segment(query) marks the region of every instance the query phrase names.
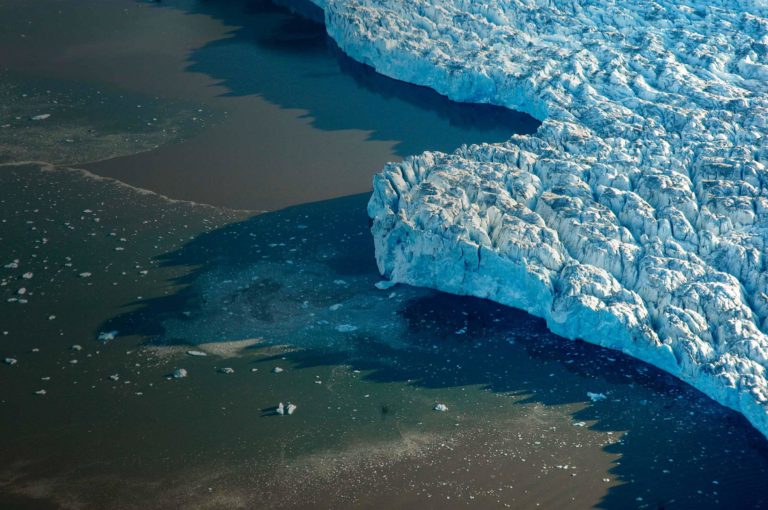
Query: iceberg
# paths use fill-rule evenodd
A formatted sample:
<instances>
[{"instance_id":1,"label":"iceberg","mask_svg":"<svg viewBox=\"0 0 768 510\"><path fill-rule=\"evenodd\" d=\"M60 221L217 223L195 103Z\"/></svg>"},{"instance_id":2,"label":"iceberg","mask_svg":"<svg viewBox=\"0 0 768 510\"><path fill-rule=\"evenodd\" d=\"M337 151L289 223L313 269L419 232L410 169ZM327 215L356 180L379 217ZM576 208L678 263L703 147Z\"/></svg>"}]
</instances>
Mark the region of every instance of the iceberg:
<instances>
[{"instance_id":1,"label":"iceberg","mask_svg":"<svg viewBox=\"0 0 768 510\"><path fill-rule=\"evenodd\" d=\"M466 0L312 0L324 10L327 32L348 55L390 77L430 87L456 101L496 104L528 113L543 122L531 136L514 136L505 143L463 146L451 154L427 152L387 166L375 179L369 207L379 271L391 281L494 300L544 318L552 332L623 351L674 374L721 403L744 414L755 427L768 437L768 136L768 0L611 1L513 0L477 2Z\"/></svg>"}]
</instances>

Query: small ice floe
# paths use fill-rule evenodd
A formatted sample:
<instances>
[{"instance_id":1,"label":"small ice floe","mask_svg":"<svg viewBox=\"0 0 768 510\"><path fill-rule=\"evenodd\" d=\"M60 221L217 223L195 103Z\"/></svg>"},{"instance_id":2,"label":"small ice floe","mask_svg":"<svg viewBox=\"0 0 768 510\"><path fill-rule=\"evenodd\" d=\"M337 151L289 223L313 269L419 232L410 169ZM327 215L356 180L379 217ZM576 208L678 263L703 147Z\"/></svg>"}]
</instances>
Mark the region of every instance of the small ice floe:
<instances>
[{"instance_id":1,"label":"small ice floe","mask_svg":"<svg viewBox=\"0 0 768 510\"><path fill-rule=\"evenodd\" d=\"M47 392L45 389L41 389L34 392L37 395L43 396L47 394Z\"/></svg>"},{"instance_id":2,"label":"small ice floe","mask_svg":"<svg viewBox=\"0 0 768 510\"><path fill-rule=\"evenodd\" d=\"M329 307L330 312L331 311L336 311L343 307L342 306L341 304L334 304Z\"/></svg>"},{"instance_id":3,"label":"small ice floe","mask_svg":"<svg viewBox=\"0 0 768 510\"><path fill-rule=\"evenodd\" d=\"M229 367L224 367L220 369L219 372L225 374L232 374L236 371L233 368Z\"/></svg>"},{"instance_id":4,"label":"small ice floe","mask_svg":"<svg viewBox=\"0 0 768 510\"><path fill-rule=\"evenodd\" d=\"M49 315L48 318L49 321L51 321L56 319L56 315Z\"/></svg>"},{"instance_id":5,"label":"small ice floe","mask_svg":"<svg viewBox=\"0 0 768 510\"><path fill-rule=\"evenodd\" d=\"M178 368L180 369L176 369L173 373L173 378L175 379L179 379L184 378L188 376L188 374L187 370L183 368Z\"/></svg>"},{"instance_id":6,"label":"small ice floe","mask_svg":"<svg viewBox=\"0 0 768 510\"><path fill-rule=\"evenodd\" d=\"M113 374L109 376L109 380L110 379L113 381L119 381L119 374Z\"/></svg>"},{"instance_id":7,"label":"small ice floe","mask_svg":"<svg viewBox=\"0 0 768 510\"><path fill-rule=\"evenodd\" d=\"M98 335L98 340L105 342L106 342L114 340L117 336L119 332L116 330L112 331L106 332L100 332Z\"/></svg>"},{"instance_id":8,"label":"small ice floe","mask_svg":"<svg viewBox=\"0 0 768 510\"><path fill-rule=\"evenodd\" d=\"M347 324L342 324L338 325L335 329L339 332L346 333L357 331L358 327L353 325Z\"/></svg>"},{"instance_id":9,"label":"small ice floe","mask_svg":"<svg viewBox=\"0 0 768 510\"><path fill-rule=\"evenodd\" d=\"M434 411L442 412L446 412L448 411L448 407L444 404L440 403L437 403L433 408Z\"/></svg>"},{"instance_id":10,"label":"small ice floe","mask_svg":"<svg viewBox=\"0 0 768 510\"><path fill-rule=\"evenodd\" d=\"M17 294L20 295L25 295L27 293L27 289L23 287L17 290Z\"/></svg>"},{"instance_id":11,"label":"small ice floe","mask_svg":"<svg viewBox=\"0 0 768 510\"><path fill-rule=\"evenodd\" d=\"M28 280L33 278L34 274L31 272L27 272L22 275L22 277L23 279Z\"/></svg>"},{"instance_id":12,"label":"small ice floe","mask_svg":"<svg viewBox=\"0 0 768 510\"><path fill-rule=\"evenodd\" d=\"M17 359L11 357L7 357L4 359L4 363L10 366L17 364Z\"/></svg>"},{"instance_id":13,"label":"small ice floe","mask_svg":"<svg viewBox=\"0 0 768 510\"><path fill-rule=\"evenodd\" d=\"M33 116L30 119L34 121L40 121L45 120L51 117L51 114L46 114L41 114Z\"/></svg>"},{"instance_id":14,"label":"small ice floe","mask_svg":"<svg viewBox=\"0 0 768 510\"><path fill-rule=\"evenodd\" d=\"M607 399L606 394L600 393L587 392L587 396L591 399L592 402L596 402Z\"/></svg>"},{"instance_id":15,"label":"small ice floe","mask_svg":"<svg viewBox=\"0 0 768 510\"><path fill-rule=\"evenodd\" d=\"M81 345L77 344L75 344L71 346L71 349L75 351L80 351L83 349Z\"/></svg>"},{"instance_id":16,"label":"small ice floe","mask_svg":"<svg viewBox=\"0 0 768 510\"><path fill-rule=\"evenodd\" d=\"M276 408L276 413L279 415L292 415L298 407L290 402L285 406L281 401Z\"/></svg>"},{"instance_id":17,"label":"small ice floe","mask_svg":"<svg viewBox=\"0 0 768 510\"><path fill-rule=\"evenodd\" d=\"M88 278L92 276L92 273L90 272L82 272L77 275L81 278Z\"/></svg>"},{"instance_id":18,"label":"small ice floe","mask_svg":"<svg viewBox=\"0 0 768 510\"><path fill-rule=\"evenodd\" d=\"M396 282L394 282L390 280L381 280L375 284L375 287L380 290L386 290L396 285Z\"/></svg>"},{"instance_id":19,"label":"small ice floe","mask_svg":"<svg viewBox=\"0 0 768 510\"><path fill-rule=\"evenodd\" d=\"M207 355L207 353L202 351L196 350L190 350L185 353L191 356L202 357L208 356Z\"/></svg>"},{"instance_id":20,"label":"small ice floe","mask_svg":"<svg viewBox=\"0 0 768 510\"><path fill-rule=\"evenodd\" d=\"M19 267L19 263L20 263L19 259L15 259L15 260L5 265L4 264L4 268L9 269L16 269Z\"/></svg>"},{"instance_id":21,"label":"small ice floe","mask_svg":"<svg viewBox=\"0 0 768 510\"><path fill-rule=\"evenodd\" d=\"M272 369L273 374L274 373L280 373L284 371L284 369L278 366L277 366Z\"/></svg>"},{"instance_id":22,"label":"small ice floe","mask_svg":"<svg viewBox=\"0 0 768 510\"><path fill-rule=\"evenodd\" d=\"M572 425L574 426L579 427L584 427L586 426L586 422L580 421L581 422L576 422Z\"/></svg>"}]
</instances>

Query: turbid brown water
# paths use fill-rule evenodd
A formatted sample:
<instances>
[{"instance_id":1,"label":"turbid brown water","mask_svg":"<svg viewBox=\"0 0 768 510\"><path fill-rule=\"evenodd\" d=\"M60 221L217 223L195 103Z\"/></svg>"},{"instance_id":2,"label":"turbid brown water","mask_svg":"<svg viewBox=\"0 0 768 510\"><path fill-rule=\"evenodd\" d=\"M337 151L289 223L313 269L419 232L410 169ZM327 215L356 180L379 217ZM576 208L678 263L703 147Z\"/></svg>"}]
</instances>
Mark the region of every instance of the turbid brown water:
<instances>
[{"instance_id":1,"label":"turbid brown water","mask_svg":"<svg viewBox=\"0 0 768 510\"><path fill-rule=\"evenodd\" d=\"M537 318L487 302L401 286L379 291L363 194L300 205L261 215L167 199L60 165L7 163L0 168L0 357L18 360L0 368L0 508L586 508L756 508L764 505L768 458L765 440L738 416L661 372L614 352L553 336ZM125 180L174 197L258 209L276 209L302 200L362 191L383 160L510 131L423 91L382 79L340 57L312 24L261 2L165 2L155 5L118 0L52 2L0 2L1 125L0 146L4 160L33 159L87 165L90 170L126 172ZM250 146L269 135L281 174ZM247 62L261 55L270 63L265 81ZM292 417L274 414L280 401L299 405ZM310 182L293 163L305 160L315 164ZM348 187L335 161L361 181ZM380 101L392 106L393 120L376 112ZM178 367L189 371L184 379L170 377ZM114 332L114 340L98 341L99 334ZM447 412L432 411L436 402L446 404ZM348 163L359 156L365 170Z\"/></svg>"},{"instance_id":2,"label":"turbid brown water","mask_svg":"<svg viewBox=\"0 0 768 510\"><path fill-rule=\"evenodd\" d=\"M164 2L165 8L126 2L85 0L85 2L29 6L27 2L10 1L6 8L4 37L0 35L0 65L42 76L81 81L88 80L111 83L135 92L171 99L201 103L201 113L218 112L224 119L192 138L137 155L120 157L84 165L88 170L172 197L228 207L263 210L369 191L372 177L387 162L426 150L450 151L465 143L505 140L514 132L533 132L539 123L527 116L489 105L458 105L427 89L392 81L345 57L325 35L324 27L276 7L266 0L204 3L190 1Z\"/></svg>"}]
</instances>

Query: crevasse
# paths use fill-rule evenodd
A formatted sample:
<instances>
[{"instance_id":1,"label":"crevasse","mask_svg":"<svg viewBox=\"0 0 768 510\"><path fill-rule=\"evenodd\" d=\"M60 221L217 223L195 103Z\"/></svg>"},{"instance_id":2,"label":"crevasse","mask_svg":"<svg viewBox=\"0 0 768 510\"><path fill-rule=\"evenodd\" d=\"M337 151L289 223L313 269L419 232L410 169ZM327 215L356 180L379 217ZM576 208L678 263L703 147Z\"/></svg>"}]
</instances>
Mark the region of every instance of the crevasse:
<instances>
[{"instance_id":1,"label":"crevasse","mask_svg":"<svg viewBox=\"0 0 768 510\"><path fill-rule=\"evenodd\" d=\"M544 122L536 135L513 137L505 143L465 146L450 154L428 152L388 166L374 180L374 191L369 204L379 270L393 281L495 300L544 318L552 332L623 351L674 374L725 405L741 412L768 437L768 245L768 0L673 1L442 0L312 0L324 9L327 30L347 54L391 77L430 87L458 102L488 102L527 112Z\"/></svg>"}]
</instances>

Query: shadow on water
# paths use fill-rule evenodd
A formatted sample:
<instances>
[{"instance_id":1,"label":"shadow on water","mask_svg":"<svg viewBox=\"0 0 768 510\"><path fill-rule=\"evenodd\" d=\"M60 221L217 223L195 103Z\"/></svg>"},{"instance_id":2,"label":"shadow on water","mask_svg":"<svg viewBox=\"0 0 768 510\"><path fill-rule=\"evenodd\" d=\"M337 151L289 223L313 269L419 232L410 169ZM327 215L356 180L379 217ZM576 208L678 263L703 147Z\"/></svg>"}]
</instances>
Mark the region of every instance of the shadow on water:
<instances>
[{"instance_id":1,"label":"shadow on water","mask_svg":"<svg viewBox=\"0 0 768 510\"><path fill-rule=\"evenodd\" d=\"M205 74L219 81L229 96L257 95L284 108L305 110L314 127L323 130L357 129L371 132L370 140L397 140L396 153L402 157L428 150L451 151L463 144L505 141L512 133L527 134L534 133L541 123L528 115L492 105L456 103L428 88L412 85L386 77L346 56L326 34L324 24L296 14L267 0L234 0L186 3L164 2L162 6L177 6L192 14L205 14L234 27L230 37L212 42L190 53L188 70ZM310 10L312 19L322 17L311 7L292 1L302 11Z\"/></svg>"},{"instance_id":2,"label":"shadow on water","mask_svg":"<svg viewBox=\"0 0 768 510\"><path fill-rule=\"evenodd\" d=\"M550 406L581 404L571 417L595 430L626 432L622 440L603 446L606 451L619 456L610 476L622 483L611 488L600 505L606 508L667 508L710 507L753 508L765 505L768 476L768 444L741 416L718 405L675 378L619 353L581 342L570 342L547 332L544 322L523 312L478 299L400 286L384 292L373 288L378 279L365 209L366 195L357 195L263 214L197 237L179 249L161 256L162 265L197 268L176 283L184 285L176 294L140 303L141 308L113 319L103 328L152 337L151 342L168 345L261 337L300 348L278 356L296 369L345 365L365 372L368 381L406 384L426 388L467 387L467 391L489 391L515 398L517 403ZM343 303L344 319L358 329L339 334L330 315L322 315L332 303ZM586 392L605 392L607 399L590 404ZM404 404L400 402L384 402L381 415ZM260 358L253 363L270 363L271 358Z\"/></svg>"}]
</instances>

